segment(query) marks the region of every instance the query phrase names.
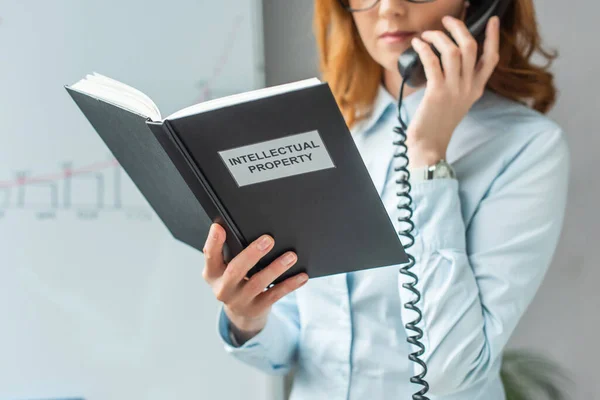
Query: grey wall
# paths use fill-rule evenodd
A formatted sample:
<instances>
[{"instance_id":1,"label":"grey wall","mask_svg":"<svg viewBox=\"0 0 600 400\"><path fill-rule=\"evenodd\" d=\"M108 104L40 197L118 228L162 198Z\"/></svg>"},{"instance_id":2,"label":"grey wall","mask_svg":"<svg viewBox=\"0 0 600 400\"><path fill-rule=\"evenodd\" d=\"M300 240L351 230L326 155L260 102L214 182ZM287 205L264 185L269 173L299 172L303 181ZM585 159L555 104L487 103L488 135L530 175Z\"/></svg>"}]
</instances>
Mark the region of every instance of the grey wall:
<instances>
[{"instance_id":1,"label":"grey wall","mask_svg":"<svg viewBox=\"0 0 600 400\"><path fill-rule=\"evenodd\" d=\"M553 263L539 292L518 326L508 346L538 350L558 361L573 374L576 384L572 388L572 399L600 399L600 380L596 379L597 363L600 353L597 341L600 324L600 296L596 288L600 279L600 270L597 266L595 249L599 247L597 230L600 225L600 215L595 202L600 196L600 186L592 163L600 143L596 121L600 110L597 94L599 86L596 73L600 72L600 54L589 49L597 49L598 26L595 20L600 12L600 5L590 0L580 1L576 4L560 0L537 0L536 4L540 27L546 44L559 50L560 56L553 67L560 92L557 104L549 115L560 123L568 134L572 160L572 168L569 204L562 238ZM266 82L271 85L318 75L316 51L312 29L312 1L291 1L263 0L263 14L265 29Z\"/></svg>"},{"instance_id":2,"label":"grey wall","mask_svg":"<svg viewBox=\"0 0 600 400\"><path fill-rule=\"evenodd\" d=\"M309 77L318 76L318 68L315 41L312 31L312 16L313 12L312 1L291 1L263 0L263 9L265 66L266 82L268 86Z\"/></svg>"}]
</instances>

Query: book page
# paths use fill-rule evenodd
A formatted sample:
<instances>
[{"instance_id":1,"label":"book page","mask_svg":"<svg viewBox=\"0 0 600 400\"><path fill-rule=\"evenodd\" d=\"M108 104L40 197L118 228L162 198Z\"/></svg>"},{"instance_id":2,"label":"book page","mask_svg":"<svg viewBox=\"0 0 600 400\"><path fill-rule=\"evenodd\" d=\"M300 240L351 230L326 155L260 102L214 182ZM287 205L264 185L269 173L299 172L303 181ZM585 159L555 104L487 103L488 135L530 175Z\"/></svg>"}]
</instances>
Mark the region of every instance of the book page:
<instances>
[{"instance_id":1,"label":"book page","mask_svg":"<svg viewBox=\"0 0 600 400\"><path fill-rule=\"evenodd\" d=\"M82 79L69 87L79 90L92 96L117 105L149 118L154 121L161 121L161 116L160 111L154 102L144 93L130 86L116 80L94 72L93 74L88 74Z\"/></svg>"},{"instance_id":2,"label":"book page","mask_svg":"<svg viewBox=\"0 0 600 400\"><path fill-rule=\"evenodd\" d=\"M157 106L146 94L124 83L94 72L70 86L76 89L103 100L117 105L137 113L154 121L159 121L163 119ZM175 112L164 119L175 119L216 109L235 104L267 97L320 84L321 80L315 77L298 81L254 90L210 100L190 106Z\"/></svg>"},{"instance_id":3,"label":"book page","mask_svg":"<svg viewBox=\"0 0 600 400\"><path fill-rule=\"evenodd\" d=\"M210 100L187 107L168 116L164 119L174 119L189 116L235 104L267 97L278 94L317 85L321 83L319 79L315 77L294 82L254 90Z\"/></svg>"}]
</instances>

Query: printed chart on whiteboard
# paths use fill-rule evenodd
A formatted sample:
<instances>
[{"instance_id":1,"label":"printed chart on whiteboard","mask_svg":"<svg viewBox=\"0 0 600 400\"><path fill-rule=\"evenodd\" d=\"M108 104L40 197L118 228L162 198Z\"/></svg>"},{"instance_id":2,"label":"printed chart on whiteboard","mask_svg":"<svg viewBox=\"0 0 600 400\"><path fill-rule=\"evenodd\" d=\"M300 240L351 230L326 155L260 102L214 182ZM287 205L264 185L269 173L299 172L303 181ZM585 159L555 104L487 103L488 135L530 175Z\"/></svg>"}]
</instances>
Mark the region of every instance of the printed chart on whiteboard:
<instances>
[{"instance_id":1,"label":"printed chart on whiteboard","mask_svg":"<svg viewBox=\"0 0 600 400\"><path fill-rule=\"evenodd\" d=\"M189 105L217 97L265 87L261 0L180 1L168 4L158 0L105 0L101 2L62 0L47 2L27 0L4 2L0 10L0 88L0 116L3 122L0 139L0 310L5 322L0 333L0 400L68 398L97 399L231 398L278 399L278 383L225 354L216 332L217 302L201 276L202 254L173 238L105 145L73 103L64 87L95 71L141 89L154 100L165 115ZM228 384L231 375L239 376L235 386Z\"/></svg>"}]
</instances>

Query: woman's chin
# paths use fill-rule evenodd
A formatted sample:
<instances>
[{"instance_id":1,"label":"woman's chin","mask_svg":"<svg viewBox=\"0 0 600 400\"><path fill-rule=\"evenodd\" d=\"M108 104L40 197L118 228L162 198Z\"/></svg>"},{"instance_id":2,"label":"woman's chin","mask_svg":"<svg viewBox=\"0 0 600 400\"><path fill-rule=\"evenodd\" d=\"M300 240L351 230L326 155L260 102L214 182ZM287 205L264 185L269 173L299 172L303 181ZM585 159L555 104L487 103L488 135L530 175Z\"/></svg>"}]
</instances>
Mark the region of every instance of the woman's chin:
<instances>
[{"instance_id":1,"label":"woman's chin","mask_svg":"<svg viewBox=\"0 0 600 400\"><path fill-rule=\"evenodd\" d=\"M397 62L399 58L404 52L405 51L411 47L409 46L403 46L403 47L396 49L392 51L387 51L383 54L385 54L383 58L386 60L386 64L388 63L392 63L397 64Z\"/></svg>"},{"instance_id":2,"label":"woman's chin","mask_svg":"<svg viewBox=\"0 0 600 400\"><path fill-rule=\"evenodd\" d=\"M399 59L401 53L396 54L398 55L387 56L384 64L383 64L385 69L391 72L398 73L399 73L398 66L398 57Z\"/></svg>"}]
</instances>

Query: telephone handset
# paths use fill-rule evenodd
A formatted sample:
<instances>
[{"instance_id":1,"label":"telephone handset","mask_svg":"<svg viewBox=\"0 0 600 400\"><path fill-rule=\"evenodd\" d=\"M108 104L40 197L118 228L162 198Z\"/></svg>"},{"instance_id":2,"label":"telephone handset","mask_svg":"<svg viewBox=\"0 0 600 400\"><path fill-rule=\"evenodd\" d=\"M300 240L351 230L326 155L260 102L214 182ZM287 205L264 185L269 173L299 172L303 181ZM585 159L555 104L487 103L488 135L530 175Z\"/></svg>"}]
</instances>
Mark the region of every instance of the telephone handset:
<instances>
[{"instance_id":1,"label":"telephone handset","mask_svg":"<svg viewBox=\"0 0 600 400\"><path fill-rule=\"evenodd\" d=\"M398 232L407 255L409 261L399 269L399 273L413 279L406 283L402 283L402 287L408 290L415 295L414 299L404 303L404 308L414 311L417 315L416 319L405 324L406 329L416 333L407 337L409 343L420 349L408 354L409 360L421 366L422 371L410 378L410 382L424 386L412 395L412 400L430 400L425 395L429 389L429 385L425 379L427 372L427 364L419 358L425 353L425 346L419 341L423 336L423 331L417 326L423 317L417 304L422 296L416 287L418 283L418 276L410 270L415 264L415 259L409 251L416 239L411 235L414 228L412 204L410 178L410 173L408 169L409 159L407 155L406 134L407 126L401 116L402 99L405 84L415 87L421 86L426 80L424 69L416 51L410 48L398 57L398 67L402 78L397 109L397 117L400 125L393 128L394 132L400 136L398 140L394 140L393 145L398 146L398 150L394 155L394 159L400 159L401 164L393 167L399 178L395 179L398 186L397 194L399 202L396 208L400 214L397 220L402 228ZM468 8L465 24L478 43L483 43L487 21L494 15L502 17L512 0L472 0L473 4ZM432 46L435 54L441 59L439 52Z\"/></svg>"},{"instance_id":2,"label":"telephone handset","mask_svg":"<svg viewBox=\"0 0 600 400\"><path fill-rule=\"evenodd\" d=\"M470 32L480 44L483 43L484 35L487 22L492 16L497 15L501 18L505 12L511 0L472 0L471 4L467 10L467 15L465 19L465 24ZM412 87L417 87L422 85L426 80L424 69L417 52L411 47L402 53L398 60L398 66L401 76L405 78L407 84ZM434 53L440 58L439 52L432 46Z\"/></svg>"}]
</instances>

